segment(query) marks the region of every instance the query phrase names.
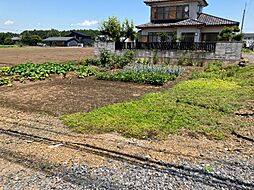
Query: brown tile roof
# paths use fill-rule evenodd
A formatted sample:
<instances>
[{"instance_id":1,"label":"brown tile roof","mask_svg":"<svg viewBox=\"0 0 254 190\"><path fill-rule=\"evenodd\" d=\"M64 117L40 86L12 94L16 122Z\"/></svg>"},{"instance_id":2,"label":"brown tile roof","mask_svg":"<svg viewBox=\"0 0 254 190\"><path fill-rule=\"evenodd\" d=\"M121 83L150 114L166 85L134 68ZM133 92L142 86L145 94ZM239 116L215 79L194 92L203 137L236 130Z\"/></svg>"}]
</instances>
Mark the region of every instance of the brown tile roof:
<instances>
[{"instance_id":1,"label":"brown tile roof","mask_svg":"<svg viewBox=\"0 0 254 190\"><path fill-rule=\"evenodd\" d=\"M187 19L179 22L173 23L148 23L141 25L140 25L136 27L140 29L145 28L152 28L167 27L171 27L190 26L239 26L239 22L234 21L221 18L203 13L199 15L198 19Z\"/></svg>"},{"instance_id":2,"label":"brown tile roof","mask_svg":"<svg viewBox=\"0 0 254 190\"><path fill-rule=\"evenodd\" d=\"M166 2L175 1L181 1L179 0L144 0L144 3L149 4L147 5L154 3ZM208 6L208 4L207 0L196 0L199 2L203 5L206 6Z\"/></svg>"},{"instance_id":3,"label":"brown tile roof","mask_svg":"<svg viewBox=\"0 0 254 190\"><path fill-rule=\"evenodd\" d=\"M174 26L191 26L206 25L204 23L194 19L186 19L188 20L184 20L179 22L174 23Z\"/></svg>"},{"instance_id":4,"label":"brown tile roof","mask_svg":"<svg viewBox=\"0 0 254 190\"><path fill-rule=\"evenodd\" d=\"M226 19L222 18L207 14L203 13L201 14L200 14L197 20L204 23L208 26L221 25L239 25L239 22Z\"/></svg>"}]
</instances>

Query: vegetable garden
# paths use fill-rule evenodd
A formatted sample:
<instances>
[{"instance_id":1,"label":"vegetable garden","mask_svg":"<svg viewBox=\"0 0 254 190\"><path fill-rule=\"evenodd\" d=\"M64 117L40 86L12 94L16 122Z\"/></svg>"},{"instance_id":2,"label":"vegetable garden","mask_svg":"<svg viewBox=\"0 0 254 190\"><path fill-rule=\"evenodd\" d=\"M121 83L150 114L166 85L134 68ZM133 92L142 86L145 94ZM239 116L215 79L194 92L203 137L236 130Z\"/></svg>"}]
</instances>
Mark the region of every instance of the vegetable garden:
<instances>
[{"instance_id":1,"label":"vegetable garden","mask_svg":"<svg viewBox=\"0 0 254 190\"><path fill-rule=\"evenodd\" d=\"M163 85L169 81L174 80L183 73L184 69L177 67L158 65L153 65L135 64L134 53L128 50L124 55L120 55L112 54L108 52L102 52L100 59L87 59L83 62L76 63L72 62L59 64L55 63L36 64L32 63L23 64L11 67L6 67L0 68L0 86L7 85L11 85L15 81L25 82L26 80L33 81L40 80L44 80L48 78L52 75L60 75L64 77L69 73L74 73L78 78L83 78L95 75L97 79L102 80L120 81L125 82L144 83L154 85Z\"/></svg>"}]
</instances>

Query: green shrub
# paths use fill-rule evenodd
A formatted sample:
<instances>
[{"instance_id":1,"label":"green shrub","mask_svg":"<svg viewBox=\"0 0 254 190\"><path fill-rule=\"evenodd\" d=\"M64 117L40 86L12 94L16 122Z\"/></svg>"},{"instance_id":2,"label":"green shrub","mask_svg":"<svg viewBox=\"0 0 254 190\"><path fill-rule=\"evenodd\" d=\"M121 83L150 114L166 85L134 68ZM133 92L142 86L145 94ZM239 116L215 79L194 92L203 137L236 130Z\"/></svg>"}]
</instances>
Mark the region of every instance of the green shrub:
<instances>
[{"instance_id":1,"label":"green shrub","mask_svg":"<svg viewBox=\"0 0 254 190\"><path fill-rule=\"evenodd\" d=\"M88 66L92 65L97 66L101 66L101 63L99 59L98 59L89 58L85 60L85 65Z\"/></svg>"},{"instance_id":2,"label":"green shrub","mask_svg":"<svg viewBox=\"0 0 254 190\"><path fill-rule=\"evenodd\" d=\"M176 75L172 75L161 73L142 72L123 71L119 72L113 73L100 73L97 75L97 79L102 80L118 81L127 82L143 83L155 85L162 85L167 82L171 80L175 80L176 79Z\"/></svg>"},{"instance_id":3,"label":"green shrub","mask_svg":"<svg viewBox=\"0 0 254 190\"><path fill-rule=\"evenodd\" d=\"M204 71L208 72L212 72L221 70L223 67L223 63L220 61L215 61L208 64L208 68Z\"/></svg>"},{"instance_id":4,"label":"green shrub","mask_svg":"<svg viewBox=\"0 0 254 190\"><path fill-rule=\"evenodd\" d=\"M177 64L181 66L194 66L195 64L192 58L187 56L183 56L179 58Z\"/></svg>"},{"instance_id":5,"label":"green shrub","mask_svg":"<svg viewBox=\"0 0 254 190\"><path fill-rule=\"evenodd\" d=\"M105 50L101 52L100 56L100 60L101 66L106 67L110 65L113 61L113 54L108 51Z\"/></svg>"},{"instance_id":6,"label":"green shrub","mask_svg":"<svg viewBox=\"0 0 254 190\"><path fill-rule=\"evenodd\" d=\"M79 78L86 78L86 77L95 75L97 73L96 69L86 66L79 66L78 72L77 73Z\"/></svg>"},{"instance_id":7,"label":"green shrub","mask_svg":"<svg viewBox=\"0 0 254 190\"><path fill-rule=\"evenodd\" d=\"M120 55L113 53L111 53L107 51L102 51L100 57L100 65L103 67L107 67L113 69L118 69L122 68L127 65L133 62L134 62L135 58L135 53L132 51L127 50L124 54Z\"/></svg>"},{"instance_id":8,"label":"green shrub","mask_svg":"<svg viewBox=\"0 0 254 190\"><path fill-rule=\"evenodd\" d=\"M0 69L0 77L3 76L8 76L10 72L10 67L3 67L1 68Z\"/></svg>"},{"instance_id":9,"label":"green shrub","mask_svg":"<svg viewBox=\"0 0 254 190\"><path fill-rule=\"evenodd\" d=\"M12 83L11 82L9 78L0 78L0 86L8 85Z\"/></svg>"}]
</instances>

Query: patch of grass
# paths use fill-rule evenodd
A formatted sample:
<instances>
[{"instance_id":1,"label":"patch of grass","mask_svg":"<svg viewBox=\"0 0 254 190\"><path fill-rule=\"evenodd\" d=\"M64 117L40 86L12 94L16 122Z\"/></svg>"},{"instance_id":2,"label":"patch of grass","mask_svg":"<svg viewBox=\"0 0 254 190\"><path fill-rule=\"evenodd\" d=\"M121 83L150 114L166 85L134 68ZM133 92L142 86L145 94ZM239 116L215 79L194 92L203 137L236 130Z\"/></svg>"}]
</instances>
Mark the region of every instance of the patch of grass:
<instances>
[{"instance_id":1,"label":"patch of grass","mask_svg":"<svg viewBox=\"0 0 254 190\"><path fill-rule=\"evenodd\" d=\"M243 48L242 51L244 53L249 53L254 54L254 51L250 49L246 48Z\"/></svg>"},{"instance_id":2,"label":"patch of grass","mask_svg":"<svg viewBox=\"0 0 254 190\"><path fill-rule=\"evenodd\" d=\"M162 85L171 80L175 80L177 77L177 76L173 74L171 75L163 73L147 72L142 72L124 71L119 71L121 72L110 73L106 72L102 73L100 73L97 75L97 79L102 80L118 81L127 82L143 83L155 85Z\"/></svg>"},{"instance_id":3,"label":"patch of grass","mask_svg":"<svg viewBox=\"0 0 254 190\"><path fill-rule=\"evenodd\" d=\"M212 166L208 165L204 166L203 169L207 172L212 173L210 172L214 172L214 170Z\"/></svg>"},{"instance_id":4,"label":"patch of grass","mask_svg":"<svg viewBox=\"0 0 254 190\"><path fill-rule=\"evenodd\" d=\"M254 86L254 65L251 65L247 67L231 66L227 67L223 67L222 64L218 63L219 62L215 62L211 64L210 64L206 70L204 71L206 72L198 72L193 74L192 78L194 79L198 79L202 78L207 79L218 79L237 83L241 86L246 86L251 85L249 86Z\"/></svg>"},{"instance_id":5,"label":"patch of grass","mask_svg":"<svg viewBox=\"0 0 254 190\"><path fill-rule=\"evenodd\" d=\"M15 45L0 45L0 48L17 48L19 46Z\"/></svg>"},{"instance_id":6,"label":"patch of grass","mask_svg":"<svg viewBox=\"0 0 254 190\"><path fill-rule=\"evenodd\" d=\"M242 83L236 78L230 76L223 79L225 80L214 78L197 78L193 80L183 82L177 85L172 89L163 93L155 93L149 94L140 100L104 107L89 113L80 113L64 116L63 121L71 128L81 132L98 133L104 133L117 132L127 137L146 138L152 138L159 139L167 137L168 134L173 134L181 132L183 130L188 130L194 133L204 134L210 138L219 139L223 139L236 128L229 119L238 108L250 99L253 99L254 89L249 83ZM239 75L246 79L250 73L254 71L254 67L238 68L235 77ZM228 71L236 69L234 67L226 68ZM216 74L216 71L210 73Z\"/></svg>"}]
</instances>

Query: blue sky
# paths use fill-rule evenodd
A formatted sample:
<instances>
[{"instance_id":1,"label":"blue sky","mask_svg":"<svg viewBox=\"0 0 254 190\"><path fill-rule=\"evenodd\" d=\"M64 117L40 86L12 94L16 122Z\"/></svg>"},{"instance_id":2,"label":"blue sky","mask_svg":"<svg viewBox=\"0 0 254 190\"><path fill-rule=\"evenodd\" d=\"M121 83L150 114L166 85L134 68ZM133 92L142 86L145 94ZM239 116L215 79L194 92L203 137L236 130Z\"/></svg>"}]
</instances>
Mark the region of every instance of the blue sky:
<instances>
[{"instance_id":1,"label":"blue sky","mask_svg":"<svg viewBox=\"0 0 254 190\"><path fill-rule=\"evenodd\" d=\"M26 29L49 29L53 28L63 30L84 28L88 29L90 28L95 29L99 26L97 24L111 16L116 16L122 20L126 18L133 19L136 25L148 22L149 20L149 9L143 2L143 0L0 0L0 31L5 32L7 31L20 32ZM254 32L254 26L253 22L254 12L254 0L209 0L209 6L204 9L204 12L218 16L238 21L241 21L245 1L249 3L244 32Z\"/></svg>"}]
</instances>

